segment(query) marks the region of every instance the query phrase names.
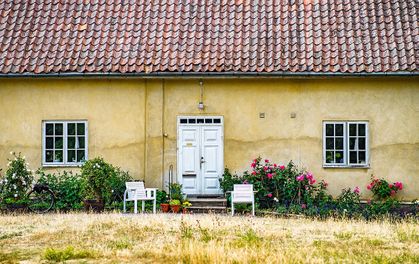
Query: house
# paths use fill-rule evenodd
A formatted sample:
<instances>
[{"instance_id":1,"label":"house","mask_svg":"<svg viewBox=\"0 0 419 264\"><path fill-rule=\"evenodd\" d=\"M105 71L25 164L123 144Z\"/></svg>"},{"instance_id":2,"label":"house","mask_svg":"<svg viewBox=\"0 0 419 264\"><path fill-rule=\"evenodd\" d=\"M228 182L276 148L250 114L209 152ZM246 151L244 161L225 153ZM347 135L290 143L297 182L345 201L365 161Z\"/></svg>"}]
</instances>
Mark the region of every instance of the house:
<instances>
[{"instance_id":1,"label":"house","mask_svg":"<svg viewBox=\"0 0 419 264\"><path fill-rule=\"evenodd\" d=\"M114 1L4 0L0 2L0 167L5 169L10 151L23 152L32 168L42 167L48 170L76 170L83 160L98 156L129 171L135 178L145 180L147 186L163 188L167 184L170 170L189 194L220 194L219 181L225 166L238 173L249 168L250 161L259 155L281 163L291 160L328 182L332 194L337 195L342 188L360 186L365 197L369 195L365 188L372 174L393 181L402 181L405 186L400 198L410 200L419 197L419 45L417 3L413 0L262 0L181 0Z\"/></svg>"}]
</instances>

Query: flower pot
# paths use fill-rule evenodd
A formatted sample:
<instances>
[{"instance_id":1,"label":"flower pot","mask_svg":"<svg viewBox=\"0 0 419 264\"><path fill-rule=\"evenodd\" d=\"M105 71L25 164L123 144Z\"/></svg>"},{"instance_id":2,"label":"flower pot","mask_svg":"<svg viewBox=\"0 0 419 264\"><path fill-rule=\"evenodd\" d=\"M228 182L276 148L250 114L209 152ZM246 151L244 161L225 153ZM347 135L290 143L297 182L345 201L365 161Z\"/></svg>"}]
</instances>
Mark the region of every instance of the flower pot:
<instances>
[{"instance_id":1,"label":"flower pot","mask_svg":"<svg viewBox=\"0 0 419 264\"><path fill-rule=\"evenodd\" d=\"M84 209L87 211L99 212L103 212L104 210L104 202L100 200L92 200L88 199L83 201Z\"/></svg>"},{"instance_id":2,"label":"flower pot","mask_svg":"<svg viewBox=\"0 0 419 264\"><path fill-rule=\"evenodd\" d=\"M170 207L173 213L178 213L180 211L180 207L182 206L178 205L171 205Z\"/></svg>"},{"instance_id":3,"label":"flower pot","mask_svg":"<svg viewBox=\"0 0 419 264\"><path fill-rule=\"evenodd\" d=\"M170 208L170 205L168 204L160 204L161 210L163 213L168 213Z\"/></svg>"}]
</instances>

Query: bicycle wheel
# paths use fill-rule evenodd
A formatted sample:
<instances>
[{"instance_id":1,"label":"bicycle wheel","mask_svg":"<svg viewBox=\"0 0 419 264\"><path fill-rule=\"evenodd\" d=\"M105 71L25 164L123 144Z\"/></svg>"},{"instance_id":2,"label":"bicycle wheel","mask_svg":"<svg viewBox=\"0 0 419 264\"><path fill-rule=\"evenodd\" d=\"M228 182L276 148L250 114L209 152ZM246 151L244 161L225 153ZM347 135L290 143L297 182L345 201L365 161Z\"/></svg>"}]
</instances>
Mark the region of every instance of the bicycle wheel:
<instances>
[{"instance_id":1,"label":"bicycle wheel","mask_svg":"<svg viewBox=\"0 0 419 264\"><path fill-rule=\"evenodd\" d=\"M54 195L52 191L47 187L43 186L39 187L40 186L35 186L30 192L28 195L29 203L28 201L28 206L29 210L35 213L45 213L52 209L54 205L55 201Z\"/></svg>"}]
</instances>

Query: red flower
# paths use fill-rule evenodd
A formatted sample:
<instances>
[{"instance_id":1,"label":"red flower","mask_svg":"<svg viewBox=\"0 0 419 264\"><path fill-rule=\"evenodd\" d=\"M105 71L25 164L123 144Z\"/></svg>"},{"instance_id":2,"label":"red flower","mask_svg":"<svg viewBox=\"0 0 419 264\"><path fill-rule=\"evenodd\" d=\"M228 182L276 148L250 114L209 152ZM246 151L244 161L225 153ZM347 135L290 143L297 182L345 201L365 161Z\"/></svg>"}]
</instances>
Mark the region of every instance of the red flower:
<instances>
[{"instance_id":1,"label":"red flower","mask_svg":"<svg viewBox=\"0 0 419 264\"><path fill-rule=\"evenodd\" d=\"M371 184L366 187L368 188L366 189L371 190L372 187Z\"/></svg>"},{"instance_id":2,"label":"red flower","mask_svg":"<svg viewBox=\"0 0 419 264\"><path fill-rule=\"evenodd\" d=\"M390 195L393 196L396 194L396 191L392 190L391 191Z\"/></svg>"},{"instance_id":3,"label":"red flower","mask_svg":"<svg viewBox=\"0 0 419 264\"><path fill-rule=\"evenodd\" d=\"M389 184L389 188L393 188L393 184Z\"/></svg>"},{"instance_id":4,"label":"red flower","mask_svg":"<svg viewBox=\"0 0 419 264\"><path fill-rule=\"evenodd\" d=\"M267 176L270 180L271 179L273 178L273 174L272 173L268 173Z\"/></svg>"},{"instance_id":5,"label":"red flower","mask_svg":"<svg viewBox=\"0 0 419 264\"><path fill-rule=\"evenodd\" d=\"M256 163L252 163L251 166L253 168L257 167L256 166Z\"/></svg>"},{"instance_id":6,"label":"red flower","mask_svg":"<svg viewBox=\"0 0 419 264\"><path fill-rule=\"evenodd\" d=\"M265 159L265 163L269 163L270 161L267 159Z\"/></svg>"},{"instance_id":7,"label":"red flower","mask_svg":"<svg viewBox=\"0 0 419 264\"><path fill-rule=\"evenodd\" d=\"M267 197L271 198L273 196L272 193L268 193L270 194L267 194Z\"/></svg>"},{"instance_id":8,"label":"red flower","mask_svg":"<svg viewBox=\"0 0 419 264\"><path fill-rule=\"evenodd\" d=\"M306 204L302 204L301 207L302 209L306 209L307 208Z\"/></svg>"},{"instance_id":9,"label":"red flower","mask_svg":"<svg viewBox=\"0 0 419 264\"><path fill-rule=\"evenodd\" d=\"M263 167L264 171L267 171L269 169L267 168L269 167L265 166Z\"/></svg>"},{"instance_id":10,"label":"red flower","mask_svg":"<svg viewBox=\"0 0 419 264\"><path fill-rule=\"evenodd\" d=\"M252 175L256 175L257 174L256 171L252 171Z\"/></svg>"},{"instance_id":11,"label":"red flower","mask_svg":"<svg viewBox=\"0 0 419 264\"><path fill-rule=\"evenodd\" d=\"M280 168L281 170L285 170L285 166L283 165L281 165Z\"/></svg>"},{"instance_id":12,"label":"red flower","mask_svg":"<svg viewBox=\"0 0 419 264\"><path fill-rule=\"evenodd\" d=\"M277 166L277 164L273 164L274 168L278 167Z\"/></svg>"}]
</instances>

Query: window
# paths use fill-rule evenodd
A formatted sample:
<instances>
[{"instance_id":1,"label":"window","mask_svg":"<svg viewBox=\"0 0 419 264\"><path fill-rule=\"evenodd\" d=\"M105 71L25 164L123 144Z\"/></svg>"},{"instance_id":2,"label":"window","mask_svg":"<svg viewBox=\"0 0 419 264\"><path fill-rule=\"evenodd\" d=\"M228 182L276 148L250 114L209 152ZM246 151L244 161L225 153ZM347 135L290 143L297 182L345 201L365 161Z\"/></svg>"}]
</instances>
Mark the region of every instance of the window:
<instances>
[{"instance_id":1,"label":"window","mask_svg":"<svg viewBox=\"0 0 419 264\"><path fill-rule=\"evenodd\" d=\"M323 163L325 167L338 167L336 166L345 167L368 166L368 122L336 122L328 121L323 123Z\"/></svg>"},{"instance_id":2,"label":"window","mask_svg":"<svg viewBox=\"0 0 419 264\"><path fill-rule=\"evenodd\" d=\"M87 129L87 121L43 121L43 165L78 165L87 159L88 140Z\"/></svg>"}]
</instances>

